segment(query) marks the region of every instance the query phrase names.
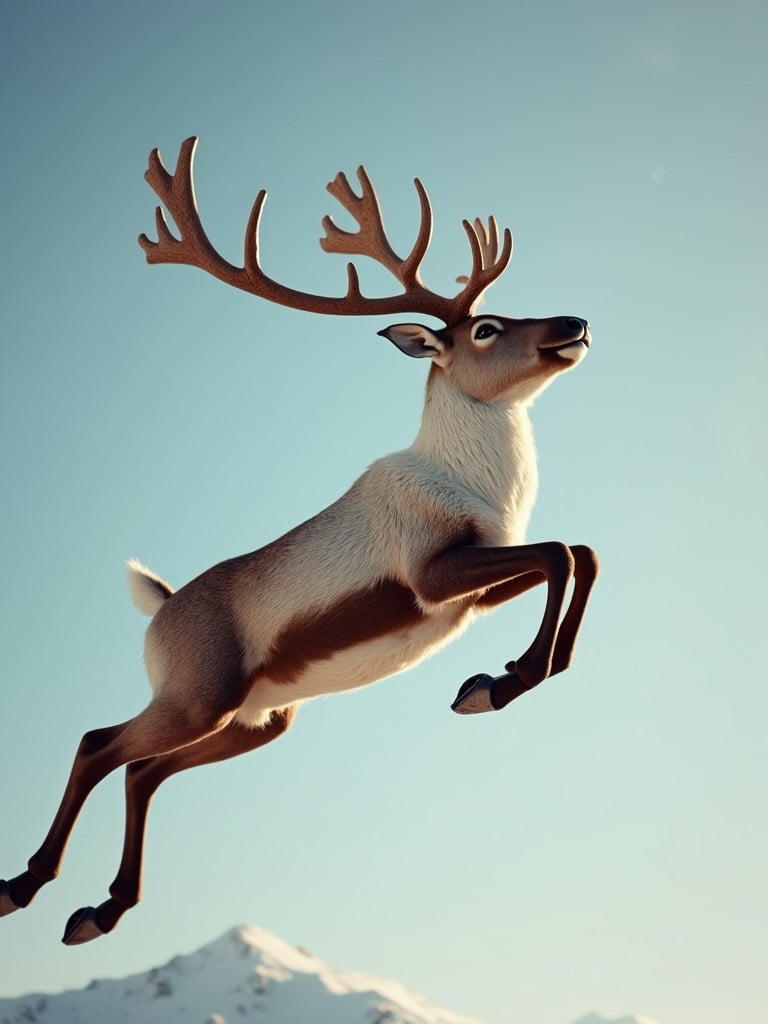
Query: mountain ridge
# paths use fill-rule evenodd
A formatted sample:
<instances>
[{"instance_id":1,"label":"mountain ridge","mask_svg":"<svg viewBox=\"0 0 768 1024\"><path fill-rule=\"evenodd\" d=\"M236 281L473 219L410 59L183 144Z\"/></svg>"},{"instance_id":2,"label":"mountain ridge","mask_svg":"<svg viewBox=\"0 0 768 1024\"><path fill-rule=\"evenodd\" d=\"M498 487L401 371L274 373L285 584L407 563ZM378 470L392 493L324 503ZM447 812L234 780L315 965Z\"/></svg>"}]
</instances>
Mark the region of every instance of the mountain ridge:
<instances>
[{"instance_id":1,"label":"mountain ridge","mask_svg":"<svg viewBox=\"0 0 768 1024\"><path fill-rule=\"evenodd\" d=\"M95 979L82 989L53 994L33 993L14 998L0 998L0 1024L169 1024L234 1024L251 1020L264 1024L480 1024L476 1020L443 1008L396 981L331 968L302 947L293 946L269 932L253 925L237 925L193 953L175 956L164 965L120 979ZM611 1020L592 1012L572 1024L655 1024L647 1018L629 1016Z\"/></svg>"}]
</instances>

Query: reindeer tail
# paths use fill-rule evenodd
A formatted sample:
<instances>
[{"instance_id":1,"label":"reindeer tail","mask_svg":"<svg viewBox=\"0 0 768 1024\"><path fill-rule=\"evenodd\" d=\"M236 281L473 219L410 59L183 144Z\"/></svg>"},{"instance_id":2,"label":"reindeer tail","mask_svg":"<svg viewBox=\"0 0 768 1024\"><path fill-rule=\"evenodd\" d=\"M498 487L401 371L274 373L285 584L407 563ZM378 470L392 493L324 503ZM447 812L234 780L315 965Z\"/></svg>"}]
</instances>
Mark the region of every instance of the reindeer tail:
<instances>
[{"instance_id":1,"label":"reindeer tail","mask_svg":"<svg viewBox=\"0 0 768 1024\"><path fill-rule=\"evenodd\" d=\"M136 607L143 613L149 616L154 616L161 606L174 592L172 587L161 578L141 564L138 560L132 559L127 562L127 581L131 597Z\"/></svg>"}]
</instances>

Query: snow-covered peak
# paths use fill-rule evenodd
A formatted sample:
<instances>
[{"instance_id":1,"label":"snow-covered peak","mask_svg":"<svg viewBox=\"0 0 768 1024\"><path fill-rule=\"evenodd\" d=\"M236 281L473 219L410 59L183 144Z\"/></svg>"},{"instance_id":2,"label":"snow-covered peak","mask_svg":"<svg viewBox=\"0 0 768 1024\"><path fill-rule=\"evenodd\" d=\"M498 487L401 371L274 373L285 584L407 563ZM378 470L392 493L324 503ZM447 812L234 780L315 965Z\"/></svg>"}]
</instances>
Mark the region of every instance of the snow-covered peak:
<instances>
[{"instance_id":1,"label":"snow-covered peak","mask_svg":"<svg viewBox=\"0 0 768 1024\"><path fill-rule=\"evenodd\" d=\"M478 1024L470 1019L441 1008L396 982L331 968L304 949L289 944L261 928L241 924L193 953L172 958L167 964L121 980L96 980L84 989L52 995L35 994L15 999L0 999L0 1024L106 1024L113 1021L128 1024L231 1024L255 1019L260 1024ZM655 1024L645 1017L626 1017L611 1020L591 1013L573 1024Z\"/></svg>"},{"instance_id":2,"label":"snow-covered peak","mask_svg":"<svg viewBox=\"0 0 768 1024\"><path fill-rule=\"evenodd\" d=\"M232 929L192 954L175 957L164 966L120 980L94 981L84 990L53 995L32 995L15 999L0 999L0 1020L5 1024L90 1024L118 1020L123 1024L228 1024L254 1018L262 1024L465 1024L477 1024L470 1019L442 1009L398 983L329 968L305 950L291 945L262 929L243 925Z\"/></svg>"},{"instance_id":3,"label":"snow-covered peak","mask_svg":"<svg viewBox=\"0 0 768 1024\"><path fill-rule=\"evenodd\" d=\"M315 973L323 967L322 963L304 949L290 944L264 929L249 925L239 925L230 930L219 938L201 949L197 954L230 956L234 954L241 957L254 956L259 958L265 963L270 963L277 967L282 967L291 972L304 973Z\"/></svg>"}]
</instances>

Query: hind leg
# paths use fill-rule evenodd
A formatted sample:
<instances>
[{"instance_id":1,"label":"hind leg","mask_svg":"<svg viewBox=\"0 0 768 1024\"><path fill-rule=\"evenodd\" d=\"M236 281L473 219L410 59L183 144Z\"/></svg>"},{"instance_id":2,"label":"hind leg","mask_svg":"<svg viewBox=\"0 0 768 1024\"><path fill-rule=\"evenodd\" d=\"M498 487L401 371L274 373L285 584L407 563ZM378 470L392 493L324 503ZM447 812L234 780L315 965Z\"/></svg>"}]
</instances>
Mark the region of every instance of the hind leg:
<instances>
[{"instance_id":1,"label":"hind leg","mask_svg":"<svg viewBox=\"0 0 768 1024\"><path fill-rule=\"evenodd\" d=\"M7 882L0 880L0 916L10 913L29 904L43 885L57 877L69 837L85 801L94 787L114 769L128 763L166 753L195 742L224 728L234 716L234 708L226 712L211 707L191 709L162 698L156 698L144 711L126 723L86 733L80 742L62 800L46 838L28 863L28 870Z\"/></svg>"},{"instance_id":2,"label":"hind leg","mask_svg":"<svg viewBox=\"0 0 768 1024\"><path fill-rule=\"evenodd\" d=\"M218 732L169 754L133 762L126 767L126 826L122 858L117 875L110 888L110 898L96 908L88 907L76 911L68 920L63 941L69 945L83 943L111 931L126 911L137 904L140 898L143 845L148 812L153 795L161 783L174 774L189 768L226 760L265 745L285 733L292 723L297 709L296 705L273 712L267 725L256 729L249 729L234 721Z\"/></svg>"}]
</instances>

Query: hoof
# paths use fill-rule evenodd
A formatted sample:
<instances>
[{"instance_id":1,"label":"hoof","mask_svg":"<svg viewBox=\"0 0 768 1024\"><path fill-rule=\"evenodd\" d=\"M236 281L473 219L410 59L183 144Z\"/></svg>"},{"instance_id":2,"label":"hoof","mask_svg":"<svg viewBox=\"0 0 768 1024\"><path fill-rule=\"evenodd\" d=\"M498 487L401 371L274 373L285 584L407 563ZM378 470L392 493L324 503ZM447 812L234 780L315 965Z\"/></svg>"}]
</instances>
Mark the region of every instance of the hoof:
<instances>
[{"instance_id":1,"label":"hoof","mask_svg":"<svg viewBox=\"0 0 768 1024\"><path fill-rule=\"evenodd\" d=\"M455 713L465 715L482 713L497 710L491 702L491 694L495 678L483 673L470 678L461 686L451 708Z\"/></svg>"},{"instance_id":2,"label":"hoof","mask_svg":"<svg viewBox=\"0 0 768 1024\"><path fill-rule=\"evenodd\" d=\"M4 880L0 880L0 917L6 916L21 908L12 900L10 893L10 886L8 882Z\"/></svg>"},{"instance_id":3,"label":"hoof","mask_svg":"<svg viewBox=\"0 0 768 1024\"><path fill-rule=\"evenodd\" d=\"M72 945L83 944L107 933L97 924L96 911L92 906L80 909L72 914L67 923L62 941L66 945Z\"/></svg>"}]
</instances>

